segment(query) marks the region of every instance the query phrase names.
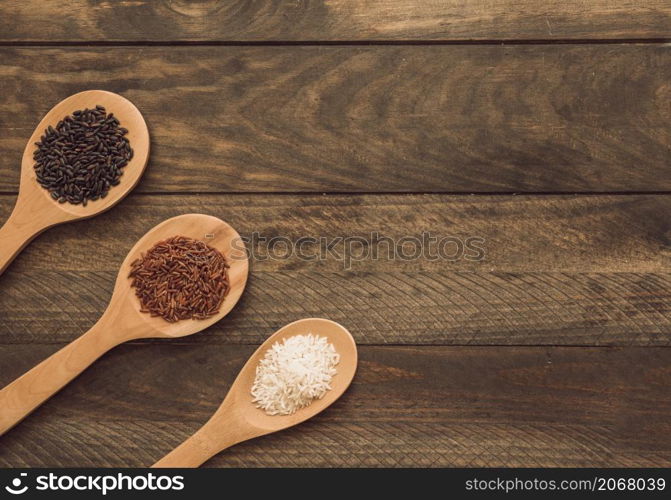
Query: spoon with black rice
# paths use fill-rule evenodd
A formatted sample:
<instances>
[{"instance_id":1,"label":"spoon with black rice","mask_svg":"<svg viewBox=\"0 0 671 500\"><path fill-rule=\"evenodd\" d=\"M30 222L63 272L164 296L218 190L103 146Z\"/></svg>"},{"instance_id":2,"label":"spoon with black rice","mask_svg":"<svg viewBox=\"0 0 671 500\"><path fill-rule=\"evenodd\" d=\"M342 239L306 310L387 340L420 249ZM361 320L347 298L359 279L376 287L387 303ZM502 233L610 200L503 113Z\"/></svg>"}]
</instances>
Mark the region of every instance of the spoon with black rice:
<instances>
[{"instance_id":1,"label":"spoon with black rice","mask_svg":"<svg viewBox=\"0 0 671 500\"><path fill-rule=\"evenodd\" d=\"M30 138L23 154L18 198L12 214L0 230L0 273L2 273L21 250L35 237L43 231L58 224L92 217L107 210L119 202L138 184L147 164L150 146L148 129L140 112L130 101L115 93L98 90L90 90L70 96L53 107L41 121Z\"/></svg>"}]
</instances>

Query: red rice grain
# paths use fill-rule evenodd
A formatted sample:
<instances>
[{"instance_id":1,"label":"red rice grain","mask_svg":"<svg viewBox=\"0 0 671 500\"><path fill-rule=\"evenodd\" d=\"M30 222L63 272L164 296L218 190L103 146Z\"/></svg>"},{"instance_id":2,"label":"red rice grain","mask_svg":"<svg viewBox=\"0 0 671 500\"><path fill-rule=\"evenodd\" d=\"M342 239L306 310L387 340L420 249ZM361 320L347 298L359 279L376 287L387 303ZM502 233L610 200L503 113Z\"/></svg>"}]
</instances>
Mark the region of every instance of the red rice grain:
<instances>
[{"instance_id":1,"label":"red rice grain","mask_svg":"<svg viewBox=\"0 0 671 500\"><path fill-rule=\"evenodd\" d=\"M176 236L158 243L139 259L132 263L129 277L133 280L131 284L141 304L141 312L161 317L170 323L188 319L205 319L218 314L222 303L230 289L228 273L229 265L222 253L201 241L181 236Z\"/></svg>"}]
</instances>

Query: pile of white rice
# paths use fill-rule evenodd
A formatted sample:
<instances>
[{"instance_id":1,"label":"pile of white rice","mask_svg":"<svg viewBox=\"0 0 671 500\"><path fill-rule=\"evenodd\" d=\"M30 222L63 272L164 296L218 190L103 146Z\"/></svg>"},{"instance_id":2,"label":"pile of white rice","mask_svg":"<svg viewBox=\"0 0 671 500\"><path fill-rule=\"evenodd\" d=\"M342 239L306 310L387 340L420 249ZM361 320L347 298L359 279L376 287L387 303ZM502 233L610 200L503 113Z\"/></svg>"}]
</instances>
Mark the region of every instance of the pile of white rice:
<instances>
[{"instance_id":1,"label":"pile of white rice","mask_svg":"<svg viewBox=\"0 0 671 500\"><path fill-rule=\"evenodd\" d=\"M268 349L256 369L256 377L251 390L254 405L271 415L289 415L310 404L313 400L322 398L331 388L330 384L340 358L332 344L328 343L326 338L308 334L289 337L282 342L277 342Z\"/></svg>"}]
</instances>

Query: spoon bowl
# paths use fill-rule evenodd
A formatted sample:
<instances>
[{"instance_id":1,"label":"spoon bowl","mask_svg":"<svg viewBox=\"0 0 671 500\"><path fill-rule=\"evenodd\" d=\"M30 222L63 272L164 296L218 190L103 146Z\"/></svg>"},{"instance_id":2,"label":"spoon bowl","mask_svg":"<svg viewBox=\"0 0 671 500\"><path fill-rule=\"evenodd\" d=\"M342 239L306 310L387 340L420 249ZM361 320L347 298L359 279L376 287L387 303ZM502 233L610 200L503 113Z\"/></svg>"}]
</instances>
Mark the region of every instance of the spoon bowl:
<instances>
[{"instance_id":1,"label":"spoon bowl","mask_svg":"<svg viewBox=\"0 0 671 500\"><path fill-rule=\"evenodd\" d=\"M248 259L244 244L238 233L229 225L216 217L200 214L186 214L169 219L156 226L137 242L127 256L122 264L116 280L113 296L105 315L116 325L122 325L127 333L134 333L133 338L173 338L187 336L201 331L217 322L229 313L237 303L244 290L248 274ZM230 288L218 314L202 320L182 320L171 324L160 317L153 317L149 314L140 312L141 304L130 285L129 276L133 262L141 257L157 243L177 235L202 241L221 252L230 265L228 272Z\"/></svg>"},{"instance_id":2,"label":"spoon bowl","mask_svg":"<svg viewBox=\"0 0 671 500\"><path fill-rule=\"evenodd\" d=\"M197 214L187 214L167 220L150 230L133 248L124 261L119 272L111 301L99 321L86 333L11 383L0 391L0 435L7 431L68 383L108 350L126 341L144 338L174 338L194 334L210 326L228 314L239 300L245 287L248 274L248 259L244 244L238 234L230 225L215 217ZM130 271L132 262L158 243L173 236L184 236L200 240L222 252L230 266L228 270L230 289L218 313L204 320L186 320L170 323L161 318L140 312L140 303L131 287Z\"/></svg>"},{"instance_id":3,"label":"spoon bowl","mask_svg":"<svg viewBox=\"0 0 671 500\"><path fill-rule=\"evenodd\" d=\"M330 320L318 318L309 318L296 321L285 326L272 335L257 349L244 366L233 385L227 397L236 405L247 424L265 433L276 432L298 424L315 416L336 401L345 391L349 386L355 374L358 361L358 355L355 341L350 333L342 325ZM292 336L310 333L327 338L340 356L340 361L331 383L332 388L321 399L313 401L310 405L300 409L291 415L269 415L254 405L250 396L252 385L255 379L257 366L268 350L273 344L284 341Z\"/></svg>"},{"instance_id":4,"label":"spoon bowl","mask_svg":"<svg viewBox=\"0 0 671 500\"><path fill-rule=\"evenodd\" d=\"M32 239L45 230L56 225L76 220L89 218L108 210L122 200L138 183L147 165L150 147L148 128L140 112L130 101L115 93L99 90L91 90L75 94L61 101L48 112L40 122L31 136L25 149L22 158L19 193L15 207L10 217L0 231L0 273L2 273L15 257ZM36 144L49 126L56 127L57 123L77 110L87 108L95 108L96 105L103 105L108 113L112 113L119 119L121 126L128 130L126 137L134 151L134 156L123 169L119 185L112 187L106 197L95 201L89 201L86 206L66 203L59 203L51 198L49 191L39 185L34 168L33 154L36 149Z\"/></svg>"},{"instance_id":5,"label":"spoon bowl","mask_svg":"<svg viewBox=\"0 0 671 500\"><path fill-rule=\"evenodd\" d=\"M175 468L182 467L197 467L221 451L240 442L285 429L306 421L324 410L339 398L351 384L357 368L358 358L356 343L350 333L342 325L326 319L318 318L309 318L293 322L283 327L266 340L252 355L244 366L231 387L224 401L208 422L182 444L158 462L153 467ZM296 335L309 333L324 337L333 345L340 358L335 374L331 382L331 389L323 397L289 415L269 415L254 405L251 392L258 364L268 350L276 343Z\"/></svg>"}]
</instances>

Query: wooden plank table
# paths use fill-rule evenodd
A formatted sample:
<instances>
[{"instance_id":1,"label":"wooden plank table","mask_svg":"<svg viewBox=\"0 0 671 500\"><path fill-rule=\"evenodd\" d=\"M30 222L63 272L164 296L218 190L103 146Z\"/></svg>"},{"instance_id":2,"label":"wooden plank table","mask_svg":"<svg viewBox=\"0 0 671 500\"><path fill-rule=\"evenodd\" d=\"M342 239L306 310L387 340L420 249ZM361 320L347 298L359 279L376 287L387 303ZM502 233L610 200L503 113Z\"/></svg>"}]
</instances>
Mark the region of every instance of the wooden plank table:
<instances>
[{"instance_id":1,"label":"wooden plank table","mask_svg":"<svg viewBox=\"0 0 671 500\"><path fill-rule=\"evenodd\" d=\"M483 253L454 259L369 257L341 259L264 258L265 245L255 239L250 246L255 253L247 291L231 316L202 334L173 341L139 341L115 349L0 440L0 466L149 466L202 424L217 407L247 356L274 330L297 318L322 315L347 325L360 345L360 370L351 389L330 410L298 428L236 446L205 466L671 466L671 165L671 4L665 0L523 1L420 2L413 0L298 2L137 1L133 2L30 1L0 4L0 222L9 215L18 187L18 168L25 143L40 117L59 100L82 89L101 88L121 93L141 108L151 130L152 154L146 176L133 194L109 213L87 221L55 228L36 239L0 278L0 384L6 384L89 328L104 310L120 263L136 239L165 218L188 212L203 212L225 218L245 237L327 238L384 236L477 239Z\"/></svg>"}]
</instances>

